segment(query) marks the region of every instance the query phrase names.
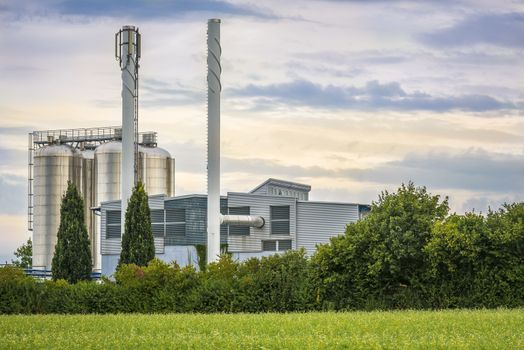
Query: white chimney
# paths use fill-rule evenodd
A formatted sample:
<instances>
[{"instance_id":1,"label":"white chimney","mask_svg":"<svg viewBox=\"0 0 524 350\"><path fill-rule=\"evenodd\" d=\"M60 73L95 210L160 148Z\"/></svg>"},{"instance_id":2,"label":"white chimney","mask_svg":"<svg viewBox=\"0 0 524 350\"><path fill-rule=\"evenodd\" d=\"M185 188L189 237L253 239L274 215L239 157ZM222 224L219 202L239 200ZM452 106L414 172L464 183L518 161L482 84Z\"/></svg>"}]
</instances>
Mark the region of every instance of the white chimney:
<instances>
[{"instance_id":1,"label":"white chimney","mask_svg":"<svg viewBox=\"0 0 524 350\"><path fill-rule=\"evenodd\" d=\"M220 253L220 102L221 84L220 80L221 70L220 59L221 55L220 36L220 19L208 19L207 44L208 48L207 63L208 69L207 73L208 95L208 136L207 153L208 157L207 172L207 184L208 188L207 207L207 262L210 263L218 260Z\"/></svg>"}]
</instances>

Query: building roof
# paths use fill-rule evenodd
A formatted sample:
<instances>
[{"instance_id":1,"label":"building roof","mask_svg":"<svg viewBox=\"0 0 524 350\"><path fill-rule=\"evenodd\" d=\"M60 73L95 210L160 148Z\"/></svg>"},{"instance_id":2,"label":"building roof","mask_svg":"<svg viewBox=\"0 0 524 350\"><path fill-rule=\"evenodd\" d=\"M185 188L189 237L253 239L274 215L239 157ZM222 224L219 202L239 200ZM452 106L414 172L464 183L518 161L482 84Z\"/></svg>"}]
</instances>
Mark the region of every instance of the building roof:
<instances>
[{"instance_id":1,"label":"building roof","mask_svg":"<svg viewBox=\"0 0 524 350\"><path fill-rule=\"evenodd\" d=\"M310 185L302 184L294 182L282 180L271 178L269 178L269 179L262 183L252 190L251 189L250 193L254 193L261 188L267 185L272 185L276 186L281 187L303 191L309 192L311 190L311 186Z\"/></svg>"}]
</instances>

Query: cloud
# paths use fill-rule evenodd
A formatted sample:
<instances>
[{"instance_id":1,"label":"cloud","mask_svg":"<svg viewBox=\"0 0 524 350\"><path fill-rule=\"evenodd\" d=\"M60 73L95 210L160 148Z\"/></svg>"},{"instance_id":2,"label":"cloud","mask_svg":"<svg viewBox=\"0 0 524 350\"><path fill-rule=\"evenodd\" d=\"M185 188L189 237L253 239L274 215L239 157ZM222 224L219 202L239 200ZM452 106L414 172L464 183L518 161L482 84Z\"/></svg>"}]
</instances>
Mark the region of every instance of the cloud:
<instances>
[{"instance_id":1,"label":"cloud","mask_svg":"<svg viewBox=\"0 0 524 350\"><path fill-rule=\"evenodd\" d=\"M516 195L511 196L505 196L498 198L493 198L484 196L472 197L466 200L462 205L462 211L467 212L473 211L478 213L479 212L486 213L490 210L496 210L499 208L501 208L504 203L514 203L523 201L524 197L519 197Z\"/></svg>"},{"instance_id":2,"label":"cloud","mask_svg":"<svg viewBox=\"0 0 524 350\"><path fill-rule=\"evenodd\" d=\"M490 153L480 150L472 150L465 153L452 155L443 153L433 153L421 155L408 155L402 160L387 163L375 169L371 169L361 172L358 178L363 179L367 178L379 182L388 182L398 183L413 180L418 184L441 188L448 188L478 191L507 192L524 192L524 180L521 176L524 172L524 156Z\"/></svg>"},{"instance_id":3,"label":"cloud","mask_svg":"<svg viewBox=\"0 0 524 350\"><path fill-rule=\"evenodd\" d=\"M374 168L363 169L353 168L347 168L331 169L319 166L307 167L296 165L283 165L275 160L259 159L235 159L224 157L224 172L239 172L296 178L305 177L345 178L361 182L367 182L376 183L381 185L390 184L396 185L410 181L433 188L508 193L522 193L524 189L524 155L511 155L491 153L480 150L473 150L460 154L433 153L425 154L411 154L400 160L383 163Z\"/></svg>"},{"instance_id":4,"label":"cloud","mask_svg":"<svg viewBox=\"0 0 524 350\"><path fill-rule=\"evenodd\" d=\"M0 174L0 215L6 214L9 215L23 214L27 212L27 179L20 176L5 174Z\"/></svg>"},{"instance_id":5,"label":"cloud","mask_svg":"<svg viewBox=\"0 0 524 350\"><path fill-rule=\"evenodd\" d=\"M205 92L180 85L173 85L163 81L155 79L143 79L141 85L141 105L148 107L159 107L172 106L189 105L197 103L205 103Z\"/></svg>"},{"instance_id":6,"label":"cloud","mask_svg":"<svg viewBox=\"0 0 524 350\"><path fill-rule=\"evenodd\" d=\"M251 16L261 18L277 18L270 10L261 8L253 5L240 5L220 0L158 0L154 1L140 0L85 0L81 1L71 0L48 0L46 1L28 1L21 4L13 3L0 6L0 11L9 12L13 14L22 14L26 12L38 13L46 15L50 12L57 12L64 15L75 15L95 17L117 17L122 18L137 17L145 19L180 17L189 13L201 13L224 14L239 16Z\"/></svg>"},{"instance_id":7,"label":"cloud","mask_svg":"<svg viewBox=\"0 0 524 350\"><path fill-rule=\"evenodd\" d=\"M470 17L450 27L439 30L432 33L425 34L421 36L421 40L425 43L433 46L442 47L456 47L480 44L488 44L498 46L509 47L524 48L524 13L489 13Z\"/></svg>"},{"instance_id":8,"label":"cloud","mask_svg":"<svg viewBox=\"0 0 524 350\"><path fill-rule=\"evenodd\" d=\"M274 103L325 108L371 110L427 111L442 112L456 110L479 112L508 109L517 109L516 105L510 102L502 101L487 95L434 96L421 92L406 92L398 82L382 83L375 81L370 81L363 87L327 85L321 85L305 80L295 80L290 82L265 85L258 85L250 84L244 87L231 89L225 91L226 96L260 99L256 101L262 106Z\"/></svg>"}]
</instances>

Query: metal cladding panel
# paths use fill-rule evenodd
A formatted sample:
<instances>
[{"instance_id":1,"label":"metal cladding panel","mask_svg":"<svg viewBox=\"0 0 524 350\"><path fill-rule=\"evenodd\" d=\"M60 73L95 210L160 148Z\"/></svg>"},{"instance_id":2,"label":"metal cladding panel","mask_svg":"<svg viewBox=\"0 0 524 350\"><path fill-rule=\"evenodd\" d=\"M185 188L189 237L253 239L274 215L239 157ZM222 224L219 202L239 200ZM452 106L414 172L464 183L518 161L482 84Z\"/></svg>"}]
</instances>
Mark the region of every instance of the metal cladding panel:
<instances>
[{"instance_id":1,"label":"metal cladding panel","mask_svg":"<svg viewBox=\"0 0 524 350\"><path fill-rule=\"evenodd\" d=\"M110 202L106 202L101 205L101 225L100 229L101 233L101 255L112 254L120 254L121 248L121 238L107 238L106 235L107 211L115 210L119 211L121 207L120 205L120 201L112 201ZM149 204L150 210L156 210L163 209L164 201L164 195L149 196ZM164 237L154 237L155 251L156 254L164 254Z\"/></svg>"},{"instance_id":2,"label":"metal cladding panel","mask_svg":"<svg viewBox=\"0 0 524 350\"><path fill-rule=\"evenodd\" d=\"M344 233L347 223L356 222L359 218L359 209L357 204L330 203L298 201L297 206L297 248L304 247L308 254L313 254L316 250L316 244L328 243L330 238Z\"/></svg>"},{"instance_id":3,"label":"metal cladding panel","mask_svg":"<svg viewBox=\"0 0 524 350\"><path fill-rule=\"evenodd\" d=\"M182 198L173 198L166 200L164 204L166 211L176 208L185 209L185 235L173 233L170 238L166 241L166 245L188 245L207 244L207 196L189 196ZM220 225L220 243L223 244L227 243L227 225ZM222 213L227 213L227 199L221 197L220 202L220 209ZM169 223L166 227L166 231L171 232L175 227L168 227Z\"/></svg>"},{"instance_id":4,"label":"metal cladding panel","mask_svg":"<svg viewBox=\"0 0 524 350\"><path fill-rule=\"evenodd\" d=\"M228 193L228 205L231 207L250 206L250 215L261 216L265 219L266 224L261 228L250 228L250 234L246 236L228 236L228 251L233 252L262 252L262 241L267 240L283 240L288 239L292 240L292 247L295 248L296 236L296 199L291 197L270 196L257 194L233 193ZM290 235L271 234L270 210L270 206L288 206L290 207L289 226Z\"/></svg>"},{"instance_id":5,"label":"metal cladding panel","mask_svg":"<svg viewBox=\"0 0 524 350\"><path fill-rule=\"evenodd\" d=\"M253 190L252 194L256 194L267 195L268 193L268 184L266 184L258 188L254 191Z\"/></svg>"},{"instance_id":6,"label":"metal cladding panel","mask_svg":"<svg viewBox=\"0 0 524 350\"><path fill-rule=\"evenodd\" d=\"M100 227L101 237L101 255L114 254L120 254L121 246L121 238L107 238L106 225L108 221L108 211L120 211L120 201L113 201L101 204L101 223Z\"/></svg>"},{"instance_id":7,"label":"metal cladding panel","mask_svg":"<svg viewBox=\"0 0 524 350\"><path fill-rule=\"evenodd\" d=\"M149 196L149 200L148 201L150 209L151 210L163 210L164 208L164 202L165 196L163 195L155 195L153 196ZM164 236L158 237L160 236L154 236L155 254L163 254L165 250L164 251L165 242L165 238Z\"/></svg>"}]
</instances>

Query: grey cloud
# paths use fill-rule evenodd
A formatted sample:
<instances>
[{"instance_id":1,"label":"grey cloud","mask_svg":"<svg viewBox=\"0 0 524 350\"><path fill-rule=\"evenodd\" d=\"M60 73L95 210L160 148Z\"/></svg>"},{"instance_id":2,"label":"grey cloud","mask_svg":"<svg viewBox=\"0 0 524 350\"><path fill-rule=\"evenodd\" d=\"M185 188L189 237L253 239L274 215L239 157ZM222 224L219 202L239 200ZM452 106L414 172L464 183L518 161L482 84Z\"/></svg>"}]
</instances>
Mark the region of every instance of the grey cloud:
<instances>
[{"instance_id":1,"label":"grey cloud","mask_svg":"<svg viewBox=\"0 0 524 350\"><path fill-rule=\"evenodd\" d=\"M422 35L421 39L424 43L439 47L451 47L464 46L478 44L489 44L498 46L524 48L524 13L489 13L470 17L450 27L430 33Z\"/></svg>"},{"instance_id":2,"label":"grey cloud","mask_svg":"<svg viewBox=\"0 0 524 350\"><path fill-rule=\"evenodd\" d=\"M524 155L510 155L491 153L475 150L466 153L454 155L439 153L434 153L419 155L412 154L399 161L388 162L374 168L366 169L348 168L330 169L319 167L304 167L296 165L283 165L274 160L254 159L224 159L224 172L239 172L298 178L303 177L314 177L347 178L363 182L371 182L379 184L398 184L410 181L433 188L470 190L474 191L512 193L522 193L524 189Z\"/></svg>"},{"instance_id":3,"label":"grey cloud","mask_svg":"<svg viewBox=\"0 0 524 350\"><path fill-rule=\"evenodd\" d=\"M462 205L461 210L465 212L469 212L473 211L479 213L486 213L490 210L496 210L502 207L503 203L512 203L521 202L524 200L524 196L513 195L515 196L505 196L501 198L493 198L482 196L471 197L465 201Z\"/></svg>"},{"instance_id":4,"label":"grey cloud","mask_svg":"<svg viewBox=\"0 0 524 350\"><path fill-rule=\"evenodd\" d=\"M16 149L12 149L0 148L0 165L7 165L15 167L20 167L27 166L27 158L28 156L27 151ZM27 132L23 131L19 133L15 131L11 131L11 134L18 134L22 137L27 137ZM4 132L5 135L10 132Z\"/></svg>"},{"instance_id":5,"label":"grey cloud","mask_svg":"<svg viewBox=\"0 0 524 350\"><path fill-rule=\"evenodd\" d=\"M191 142L163 142L162 140L161 145L170 151L171 155L176 159L176 172L198 173L202 174L205 173L206 167L206 151L204 143L198 144Z\"/></svg>"},{"instance_id":6,"label":"grey cloud","mask_svg":"<svg viewBox=\"0 0 524 350\"><path fill-rule=\"evenodd\" d=\"M6 12L18 16L28 13L47 15L50 12L56 12L67 15L74 15L98 17L136 17L150 19L161 18L180 17L189 13L202 13L209 17L210 14L226 14L238 16L250 16L269 19L278 18L270 10L253 5L244 5L234 4L227 1L217 0L178 0L174 1L162 0L158 1L136 0L114 0L110 1L102 0L85 0L81 1L69 0L58 0L36 1L30 1L7 3L0 7L0 11Z\"/></svg>"},{"instance_id":7,"label":"grey cloud","mask_svg":"<svg viewBox=\"0 0 524 350\"><path fill-rule=\"evenodd\" d=\"M499 100L493 97L486 95L433 96L423 92L406 92L398 82L382 83L375 81L370 81L363 87L328 85L323 86L306 80L296 80L289 82L266 85L258 85L250 84L244 87L225 90L226 96L245 98L253 98L262 107L267 107L268 102L277 103L281 105L301 105L324 108L371 110L384 110L382 109L409 111L430 111L441 112L453 110L458 110L480 112L507 109L518 109L517 105L513 103Z\"/></svg>"},{"instance_id":8,"label":"grey cloud","mask_svg":"<svg viewBox=\"0 0 524 350\"><path fill-rule=\"evenodd\" d=\"M161 107L168 106L189 105L197 103L205 103L205 95L204 91L200 92L190 88L179 85L175 86L160 80L152 79L144 79L141 85L141 105L148 107Z\"/></svg>"},{"instance_id":9,"label":"grey cloud","mask_svg":"<svg viewBox=\"0 0 524 350\"><path fill-rule=\"evenodd\" d=\"M12 215L23 214L27 212L27 179L14 175L0 174L0 214L5 214Z\"/></svg>"},{"instance_id":10,"label":"grey cloud","mask_svg":"<svg viewBox=\"0 0 524 350\"><path fill-rule=\"evenodd\" d=\"M33 130L32 127L26 126L24 127L0 127L0 134L11 135L22 135L27 134ZM0 154L1 154L3 150L1 148L0 150Z\"/></svg>"},{"instance_id":11,"label":"grey cloud","mask_svg":"<svg viewBox=\"0 0 524 350\"><path fill-rule=\"evenodd\" d=\"M388 182L398 183L413 180L418 183L434 187L443 188L463 189L479 191L510 192L524 191L524 180L522 176L524 172L524 155L509 155L490 153L478 150L456 155L434 153L423 155L408 155L403 160L387 163L377 169L364 170L358 177L362 180L367 178L379 182Z\"/></svg>"},{"instance_id":12,"label":"grey cloud","mask_svg":"<svg viewBox=\"0 0 524 350\"><path fill-rule=\"evenodd\" d=\"M317 75L319 74L337 77L353 78L365 72L365 69L359 68L341 67L337 67L332 65L320 64L306 64L302 62L298 61L290 61L287 65L289 69L293 72L297 70L303 71L309 74ZM293 77L296 75L292 72L289 76Z\"/></svg>"},{"instance_id":13,"label":"grey cloud","mask_svg":"<svg viewBox=\"0 0 524 350\"><path fill-rule=\"evenodd\" d=\"M316 61L324 63L329 62L329 64L347 64L350 62L357 62L365 65L374 64L395 64L409 61L413 59L414 54L407 52L403 53L398 51L386 50L366 50L362 51L356 51L343 53L335 51L300 52L293 55L296 59Z\"/></svg>"}]
</instances>

